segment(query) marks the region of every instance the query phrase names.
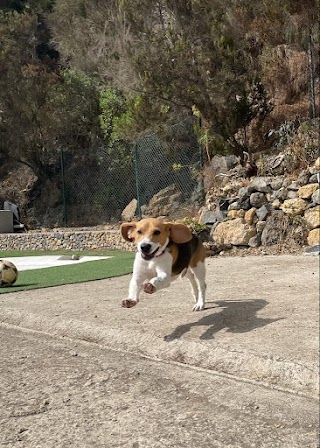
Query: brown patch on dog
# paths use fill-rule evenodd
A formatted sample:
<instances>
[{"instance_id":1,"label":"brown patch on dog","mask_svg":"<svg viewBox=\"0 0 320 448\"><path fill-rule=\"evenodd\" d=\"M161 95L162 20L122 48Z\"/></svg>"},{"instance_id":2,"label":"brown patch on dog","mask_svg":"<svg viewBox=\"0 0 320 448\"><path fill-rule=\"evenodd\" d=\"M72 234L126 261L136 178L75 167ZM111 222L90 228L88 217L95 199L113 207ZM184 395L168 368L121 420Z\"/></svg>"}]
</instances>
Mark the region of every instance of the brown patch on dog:
<instances>
[{"instance_id":1,"label":"brown patch on dog","mask_svg":"<svg viewBox=\"0 0 320 448\"><path fill-rule=\"evenodd\" d=\"M172 241L178 244L182 244L191 241L192 237L192 233L191 231L186 225L178 223L164 223L166 224L166 228L168 229L170 233L170 237Z\"/></svg>"},{"instance_id":2,"label":"brown patch on dog","mask_svg":"<svg viewBox=\"0 0 320 448\"><path fill-rule=\"evenodd\" d=\"M132 242L134 241L134 238L132 238L132 233L136 226L137 222L132 222L128 223L125 223L121 224L120 229L121 234L123 238L127 241Z\"/></svg>"},{"instance_id":3,"label":"brown patch on dog","mask_svg":"<svg viewBox=\"0 0 320 448\"><path fill-rule=\"evenodd\" d=\"M179 252L178 247L175 245L173 244L169 246L167 250L171 255L173 259L172 261L172 265L174 265L176 262L178 258Z\"/></svg>"},{"instance_id":4,"label":"brown patch on dog","mask_svg":"<svg viewBox=\"0 0 320 448\"><path fill-rule=\"evenodd\" d=\"M196 250L192 256L190 262L190 266L193 267L198 266L196 265L200 262L204 262L206 257L206 250L201 241L199 239L199 243L198 246Z\"/></svg>"},{"instance_id":5,"label":"brown patch on dog","mask_svg":"<svg viewBox=\"0 0 320 448\"><path fill-rule=\"evenodd\" d=\"M166 243L167 238L169 238L176 243L186 243L192 239L192 234L189 228L184 224L165 222L161 219L157 218L147 218L137 222L123 223L120 228L123 238L128 241L137 243L144 238L148 238L149 240L162 246Z\"/></svg>"}]
</instances>

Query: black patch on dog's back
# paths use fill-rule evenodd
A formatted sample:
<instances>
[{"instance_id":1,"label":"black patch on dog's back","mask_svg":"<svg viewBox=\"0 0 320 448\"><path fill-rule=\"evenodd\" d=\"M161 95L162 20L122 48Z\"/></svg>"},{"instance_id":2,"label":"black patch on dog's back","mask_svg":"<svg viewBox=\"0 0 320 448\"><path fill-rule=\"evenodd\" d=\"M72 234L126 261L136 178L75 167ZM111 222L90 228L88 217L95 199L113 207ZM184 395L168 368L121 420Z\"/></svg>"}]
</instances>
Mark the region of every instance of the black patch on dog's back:
<instances>
[{"instance_id":1,"label":"black patch on dog's back","mask_svg":"<svg viewBox=\"0 0 320 448\"><path fill-rule=\"evenodd\" d=\"M175 243L170 240L169 246L172 245L176 245L178 248L178 257L176 261L172 267L172 275L179 275L184 269L188 267L193 253L195 252L199 244L199 239L196 235L192 235L192 239L188 242L179 244Z\"/></svg>"}]
</instances>

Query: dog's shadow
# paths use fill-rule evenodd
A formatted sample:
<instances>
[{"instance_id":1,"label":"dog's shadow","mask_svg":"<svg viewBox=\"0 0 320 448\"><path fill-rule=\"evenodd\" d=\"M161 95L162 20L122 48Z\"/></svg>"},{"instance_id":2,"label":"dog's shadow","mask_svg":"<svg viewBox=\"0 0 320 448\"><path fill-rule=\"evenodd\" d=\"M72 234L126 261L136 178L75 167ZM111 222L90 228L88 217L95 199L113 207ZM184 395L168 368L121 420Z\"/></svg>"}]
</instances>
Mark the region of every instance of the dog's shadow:
<instances>
[{"instance_id":1,"label":"dog's shadow","mask_svg":"<svg viewBox=\"0 0 320 448\"><path fill-rule=\"evenodd\" d=\"M225 328L227 332L236 333L243 333L251 331L257 328L262 327L282 319L283 318L276 318L272 319L268 318L261 318L257 316L257 312L264 308L269 303L265 300L261 299L255 299L251 300L243 300L217 301L213 303L218 307L213 308L214 312L203 317L198 321L178 326L172 333L164 337L164 340L168 342L178 339L195 327L206 327L205 331L200 337L201 340L208 340L214 338L214 334Z\"/></svg>"}]
</instances>

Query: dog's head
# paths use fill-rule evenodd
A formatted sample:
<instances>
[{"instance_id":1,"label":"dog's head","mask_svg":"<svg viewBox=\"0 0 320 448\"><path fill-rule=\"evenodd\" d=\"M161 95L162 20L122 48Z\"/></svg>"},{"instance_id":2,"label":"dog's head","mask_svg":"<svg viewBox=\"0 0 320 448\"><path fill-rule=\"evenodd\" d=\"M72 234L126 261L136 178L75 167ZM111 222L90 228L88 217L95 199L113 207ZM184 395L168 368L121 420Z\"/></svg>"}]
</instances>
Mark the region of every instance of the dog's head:
<instances>
[{"instance_id":1,"label":"dog's head","mask_svg":"<svg viewBox=\"0 0 320 448\"><path fill-rule=\"evenodd\" d=\"M184 224L165 222L158 218L148 218L137 222L123 223L121 226L121 233L124 239L128 241L133 242L137 245L138 250L143 258L149 260L155 256L161 254L169 242L170 238L174 243L186 243L192 239L192 234L189 228Z\"/></svg>"}]
</instances>

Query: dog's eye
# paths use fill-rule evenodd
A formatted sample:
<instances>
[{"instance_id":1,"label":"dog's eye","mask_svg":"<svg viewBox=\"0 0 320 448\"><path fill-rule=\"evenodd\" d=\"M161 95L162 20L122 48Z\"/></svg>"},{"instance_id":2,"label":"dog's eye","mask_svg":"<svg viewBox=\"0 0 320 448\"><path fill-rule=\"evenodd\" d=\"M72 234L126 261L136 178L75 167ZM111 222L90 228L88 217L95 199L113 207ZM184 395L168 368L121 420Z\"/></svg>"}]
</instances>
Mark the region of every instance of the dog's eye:
<instances>
[{"instance_id":1,"label":"dog's eye","mask_svg":"<svg viewBox=\"0 0 320 448\"><path fill-rule=\"evenodd\" d=\"M156 230L153 232L153 235L157 236L155 235L160 235L161 231L160 233L160 230Z\"/></svg>"},{"instance_id":2,"label":"dog's eye","mask_svg":"<svg viewBox=\"0 0 320 448\"><path fill-rule=\"evenodd\" d=\"M137 234L141 235L142 233L142 231L141 230L137 230Z\"/></svg>"}]
</instances>

